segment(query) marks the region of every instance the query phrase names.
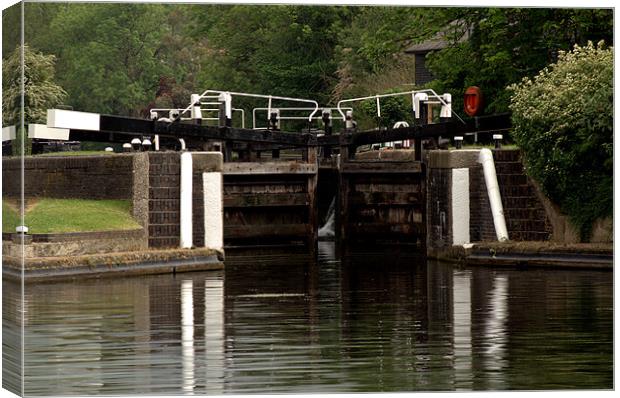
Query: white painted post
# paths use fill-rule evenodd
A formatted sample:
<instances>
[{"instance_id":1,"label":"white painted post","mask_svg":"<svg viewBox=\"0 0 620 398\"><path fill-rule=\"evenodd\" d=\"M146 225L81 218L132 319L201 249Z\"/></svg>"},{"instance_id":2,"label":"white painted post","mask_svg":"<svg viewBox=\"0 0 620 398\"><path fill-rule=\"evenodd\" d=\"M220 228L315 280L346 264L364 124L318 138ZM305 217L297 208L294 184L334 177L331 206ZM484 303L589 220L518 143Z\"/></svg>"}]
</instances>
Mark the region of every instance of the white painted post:
<instances>
[{"instance_id":1,"label":"white painted post","mask_svg":"<svg viewBox=\"0 0 620 398\"><path fill-rule=\"evenodd\" d=\"M42 139L59 140L68 140L70 131L69 129L51 128L44 124L28 124L28 138Z\"/></svg>"},{"instance_id":2,"label":"white painted post","mask_svg":"<svg viewBox=\"0 0 620 398\"><path fill-rule=\"evenodd\" d=\"M192 154L189 152L185 152L181 154L180 166L181 170L180 187L180 244L181 248L191 248L193 245L193 228L192 224L193 220L192 202L193 192L192 180L193 169Z\"/></svg>"},{"instance_id":3,"label":"white painted post","mask_svg":"<svg viewBox=\"0 0 620 398\"><path fill-rule=\"evenodd\" d=\"M461 245L470 243L470 212L469 189L469 168L452 169L452 192L451 203L453 245Z\"/></svg>"},{"instance_id":4,"label":"white painted post","mask_svg":"<svg viewBox=\"0 0 620 398\"><path fill-rule=\"evenodd\" d=\"M13 124L12 126L3 127L2 130L2 141L11 141L16 139L16 128Z\"/></svg>"},{"instance_id":5,"label":"white painted post","mask_svg":"<svg viewBox=\"0 0 620 398\"><path fill-rule=\"evenodd\" d=\"M193 105L191 109L191 118L195 120L201 120L202 116L200 104L200 95L198 94L191 94L191 104Z\"/></svg>"},{"instance_id":6,"label":"white painted post","mask_svg":"<svg viewBox=\"0 0 620 398\"><path fill-rule=\"evenodd\" d=\"M415 110L414 114L416 119L420 119L421 115L420 102L423 102L428 101L428 94L426 93L416 93L414 97L414 106Z\"/></svg>"},{"instance_id":7,"label":"white painted post","mask_svg":"<svg viewBox=\"0 0 620 398\"><path fill-rule=\"evenodd\" d=\"M440 112L440 118L451 118L452 116L452 103L451 94L445 93L443 97L445 104L446 105L442 104Z\"/></svg>"},{"instance_id":8,"label":"white painted post","mask_svg":"<svg viewBox=\"0 0 620 398\"><path fill-rule=\"evenodd\" d=\"M485 148L480 151L479 157L479 161L482 165L491 209L493 217L494 225L498 241L505 241L509 239L503 209L495 167L492 153L489 149Z\"/></svg>"},{"instance_id":9,"label":"white painted post","mask_svg":"<svg viewBox=\"0 0 620 398\"><path fill-rule=\"evenodd\" d=\"M47 109L47 127L54 128L75 129L96 131L100 130L100 115L95 113L82 112L56 109Z\"/></svg>"},{"instance_id":10,"label":"white painted post","mask_svg":"<svg viewBox=\"0 0 620 398\"><path fill-rule=\"evenodd\" d=\"M222 186L222 174L220 170L215 172L207 172L203 173L204 215L205 247L218 250L223 251L223 223Z\"/></svg>"},{"instance_id":11,"label":"white painted post","mask_svg":"<svg viewBox=\"0 0 620 398\"><path fill-rule=\"evenodd\" d=\"M230 93L228 92L224 92L226 93L221 93L218 98L218 101L226 103L225 104L225 113L226 119L232 119L232 97Z\"/></svg>"},{"instance_id":12,"label":"white painted post","mask_svg":"<svg viewBox=\"0 0 620 398\"><path fill-rule=\"evenodd\" d=\"M160 150L159 139L159 135L155 135L154 139L154 143L155 151L159 151Z\"/></svg>"}]
</instances>

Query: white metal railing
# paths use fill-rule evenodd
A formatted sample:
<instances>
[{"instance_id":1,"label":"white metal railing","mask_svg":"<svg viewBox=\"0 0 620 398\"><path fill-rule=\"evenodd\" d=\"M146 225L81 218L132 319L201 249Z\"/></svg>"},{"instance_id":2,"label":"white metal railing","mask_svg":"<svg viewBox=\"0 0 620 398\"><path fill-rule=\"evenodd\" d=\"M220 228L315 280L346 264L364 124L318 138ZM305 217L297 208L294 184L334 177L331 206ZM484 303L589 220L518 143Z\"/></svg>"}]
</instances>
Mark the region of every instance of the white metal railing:
<instances>
[{"instance_id":1,"label":"white metal railing","mask_svg":"<svg viewBox=\"0 0 620 398\"><path fill-rule=\"evenodd\" d=\"M309 111L314 110L314 108L294 107L289 107L269 108L260 107L252 109L252 123L253 129L257 129L256 124L257 119L256 114L257 111L267 111L267 119L269 119L271 110L276 109L280 112L277 117L278 120L321 120L323 116L310 116L310 118L303 116L284 116L280 113L283 111ZM330 114L329 118L332 119L332 108L322 108L325 110L329 109ZM341 108L347 110L352 110L352 108ZM314 115L315 111L311 114Z\"/></svg>"},{"instance_id":2,"label":"white metal railing","mask_svg":"<svg viewBox=\"0 0 620 398\"><path fill-rule=\"evenodd\" d=\"M208 89L199 95L192 94L192 100L189 106L182 111L183 114L191 110L193 107L200 106L200 101L205 98L215 98L216 96L208 94L217 94L218 101L226 103L226 118L232 118L232 96L237 96L255 98L268 99L268 114L271 114L272 104L273 100L307 103L314 105L310 114L307 118L310 122L319 108L317 101L298 98L268 95L245 93L215 90Z\"/></svg>"},{"instance_id":3,"label":"white metal railing","mask_svg":"<svg viewBox=\"0 0 620 398\"><path fill-rule=\"evenodd\" d=\"M372 99L376 99L377 116L381 118L381 109L380 100L381 98L411 95L412 106L412 110L417 117L419 114L419 103L421 98L425 98L424 101L428 101L428 99L436 99L431 103L441 104L443 112L449 112L450 116L452 114L451 107L451 98L450 94L438 95L433 89L425 89L421 90L414 90L402 92L376 95L342 100L337 103L337 109L341 116L343 121L346 120L346 116L341 105L345 103L349 103L363 101ZM461 117L458 114L454 113L461 122L465 123Z\"/></svg>"},{"instance_id":4,"label":"white metal railing","mask_svg":"<svg viewBox=\"0 0 620 398\"><path fill-rule=\"evenodd\" d=\"M168 112L168 121L172 121L172 119L183 120L195 120L191 117L181 117L181 115L188 112L188 110L180 108L154 108L149 111L151 112L155 112L158 120L160 118L159 112ZM232 108L232 112L240 112L241 116L242 128L245 128L245 110L240 108ZM218 108L201 108L200 111L211 112L218 112L221 110ZM216 121L219 120L219 117L201 117L200 120L212 120ZM201 105L217 105L222 104L219 102L201 102ZM169 112L174 111L178 112L176 116L172 116ZM150 114L153 116L153 113Z\"/></svg>"}]
</instances>

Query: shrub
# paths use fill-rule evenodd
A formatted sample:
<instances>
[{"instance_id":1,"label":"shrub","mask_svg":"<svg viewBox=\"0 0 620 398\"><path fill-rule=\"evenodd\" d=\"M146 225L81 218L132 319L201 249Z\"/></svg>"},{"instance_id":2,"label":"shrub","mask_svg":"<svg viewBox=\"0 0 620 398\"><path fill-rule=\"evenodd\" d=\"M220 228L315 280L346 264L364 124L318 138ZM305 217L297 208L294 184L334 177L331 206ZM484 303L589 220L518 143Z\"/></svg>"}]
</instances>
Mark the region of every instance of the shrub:
<instances>
[{"instance_id":1,"label":"shrub","mask_svg":"<svg viewBox=\"0 0 620 398\"><path fill-rule=\"evenodd\" d=\"M381 115L380 119L377 115L376 99L367 100L362 102L360 108L363 116L369 120L372 120L373 127L379 125L390 128L398 121L410 121L411 117L411 106L404 96L398 96L394 97L384 97L380 99L381 111ZM397 92L397 90L389 90L388 93Z\"/></svg>"},{"instance_id":2,"label":"shrub","mask_svg":"<svg viewBox=\"0 0 620 398\"><path fill-rule=\"evenodd\" d=\"M593 221L599 218L613 215L613 49L604 47L603 41L594 46L590 41L586 47L575 46L571 52L560 52L557 63L548 66L532 79L524 78L521 83L507 87L512 92L511 103L514 141L522 148L529 175L539 182L547 196L561 207L581 233L581 240L589 240Z\"/></svg>"}]
</instances>

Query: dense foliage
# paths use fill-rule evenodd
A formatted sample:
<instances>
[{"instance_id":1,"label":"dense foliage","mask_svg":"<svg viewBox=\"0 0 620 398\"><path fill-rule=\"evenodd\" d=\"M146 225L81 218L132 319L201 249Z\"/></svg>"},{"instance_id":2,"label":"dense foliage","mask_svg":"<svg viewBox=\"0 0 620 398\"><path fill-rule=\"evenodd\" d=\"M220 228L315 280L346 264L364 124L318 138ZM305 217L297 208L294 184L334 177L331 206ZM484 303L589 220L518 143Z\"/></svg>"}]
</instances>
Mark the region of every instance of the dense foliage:
<instances>
[{"instance_id":1,"label":"dense foliage","mask_svg":"<svg viewBox=\"0 0 620 398\"><path fill-rule=\"evenodd\" d=\"M587 241L593 221L600 217L613 216L613 49L604 48L602 42L595 46L590 42L586 47L575 46L571 52L560 52L557 62L544 69L532 79L526 78L520 83L509 88L513 93L510 108L513 112L514 138L525 154L529 174L539 181L547 195L561 207L572 219L581 232L582 239Z\"/></svg>"},{"instance_id":2,"label":"dense foliage","mask_svg":"<svg viewBox=\"0 0 620 398\"><path fill-rule=\"evenodd\" d=\"M603 40L612 44L613 20L611 10L580 9L524 8L488 8L466 9L453 8L446 11L449 15L447 19L460 21L469 29L470 35L468 40L458 42L456 36L452 45L444 50L429 55L427 64L437 79L432 85L439 91L453 93L456 109L462 109L462 96L456 93L463 93L466 88L473 85L481 87L487 99L486 113L507 112L510 95L506 88L509 84L518 82L524 76L530 77L549 64L556 61L560 51L570 50L574 44L585 45L588 40L596 42Z\"/></svg>"},{"instance_id":3,"label":"dense foliage","mask_svg":"<svg viewBox=\"0 0 620 398\"><path fill-rule=\"evenodd\" d=\"M131 115L142 114L150 106L186 106L191 93L209 88L311 98L329 106L346 97L371 95L395 90L402 91L415 87L413 57L403 51L445 30L455 22L469 30L468 40L461 40L457 31L446 36L448 47L430 54L427 63L437 79L431 84L438 92L452 92L455 110L460 110L463 90L470 85L480 85L490 101L489 112L505 111L510 100L505 87L535 73L556 59L559 50L569 50L573 45L603 39L612 44L612 10L576 9L454 8L263 5L42 3L29 2L25 4L25 40L32 49L57 56L57 81L68 93L68 104L79 110ZM21 7L15 6L3 11L3 60L19 40L19 29L15 29Z\"/></svg>"}]
</instances>

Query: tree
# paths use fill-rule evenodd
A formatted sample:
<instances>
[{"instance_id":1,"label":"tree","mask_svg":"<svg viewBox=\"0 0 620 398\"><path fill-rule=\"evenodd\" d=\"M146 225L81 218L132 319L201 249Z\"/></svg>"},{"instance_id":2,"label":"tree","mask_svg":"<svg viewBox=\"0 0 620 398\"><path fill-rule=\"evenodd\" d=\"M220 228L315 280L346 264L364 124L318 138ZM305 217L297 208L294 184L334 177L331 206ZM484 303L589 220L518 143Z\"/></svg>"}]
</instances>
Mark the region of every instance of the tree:
<instances>
[{"instance_id":1,"label":"tree","mask_svg":"<svg viewBox=\"0 0 620 398\"><path fill-rule=\"evenodd\" d=\"M18 46L8 58L3 61L3 91L2 95L3 125L19 125L21 118L22 80L24 84L23 98L24 104L24 125L31 123L46 123L46 112L48 108L52 108L62 103L67 95L63 88L54 82L55 68L55 56L47 55L31 50L28 46ZM21 154L21 136L26 133L18 128L20 135L16 141L18 145L13 146L14 154ZM26 139L26 145L24 149L25 154L30 154L30 146ZM23 49L24 61L23 76L22 72L21 53Z\"/></svg>"},{"instance_id":2,"label":"tree","mask_svg":"<svg viewBox=\"0 0 620 398\"><path fill-rule=\"evenodd\" d=\"M404 89L412 89L413 75L413 58L404 54L404 50L413 42L426 38L437 31L445 23L449 21L445 15L436 8L398 7L351 7L347 20L341 23L338 30L338 41L335 51L335 55L338 62L338 80L333 90L332 96L335 101L348 96L366 95L387 92L397 88Z\"/></svg>"},{"instance_id":3,"label":"tree","mask_svg":"<svg viewBox=\"0 0 620 398\"><path fill-rule=\"evenodd\" d=\"M82 111L137 116L142 108L155 97L161 75L170 72L162 66L159 56L162 36L167 29L166 18L169 9L166 5L144 4L65 4L63 11L58 13L51 23L46 48L53 49L58 58L59 80L69 94L69 104Z\"/></svg>"},{"instance_id":4,"label":"tree","mask_svg":"<svg viewBox=\"0 0 620 398\"><path fill-rule=\"evenodd\" d=\"M613 50L603 46L602 42L595 46L590 42L585 48L576 45L572 51L559 53L558 61L544 69L532 79L526 78L518 84L509 87L509 91L513 93L510 106L512 113L514 139L523 150L529 174L539 182L546 194L568 214L581 233L582 240L588 240L592 224L597 218L613 216Z\"/></svg>"},{"instance_id":5,"label":"tree","mask_svg":"<svg viewBox=\"0 0 620 398\"><path fill-rule=\"evenodd\" d=\"M588 40L612 42L613 26L612 9L554 9L496 8L462 9L455 8L443 10L447 19L462 21L471 31L471 35L467 41L459 43L455 39L448 48L429 55L427 64L437 79L431 85L436 91L453 93L454 109L462 109L462 94L467 87L473 85L481 87L487 100L487 113L508 112L510 93L505 89L508 85L518 82L524 76L532 76L551 62L556 62L559 51L569 51L574 44L585 45Z\"/></svg>"},{"instance_id":6,"label":"tree","mask_svg":"<svg viewBox=\"0 0 620 398\"><path fill-rule=\"evenodd\" d=\"M206 36L209 42L210 54L204 59L201 78L202 86L206 88L251 92L315 99L321 102L325 102L333 82L336 65L333 56L336 37L332 28L344 9L339 7L269 6L211 6L203 5L196 14L197 36Z\"/></svg>"}]
</instances>

